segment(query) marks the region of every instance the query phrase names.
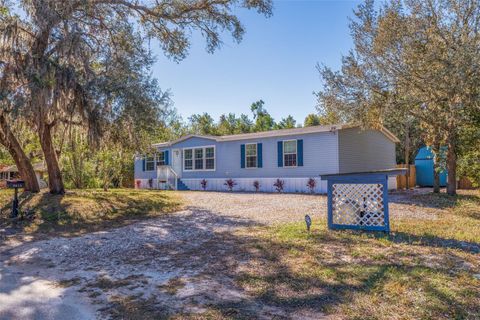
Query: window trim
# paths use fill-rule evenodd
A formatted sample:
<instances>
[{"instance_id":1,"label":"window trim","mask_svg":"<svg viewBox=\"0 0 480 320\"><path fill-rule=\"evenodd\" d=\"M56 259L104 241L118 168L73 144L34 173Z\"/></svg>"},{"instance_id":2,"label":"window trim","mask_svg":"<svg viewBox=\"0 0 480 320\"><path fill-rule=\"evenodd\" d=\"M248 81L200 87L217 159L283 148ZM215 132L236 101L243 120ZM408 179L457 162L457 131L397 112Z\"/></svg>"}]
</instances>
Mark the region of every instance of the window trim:
<instances>
[{"instance_id":1,"label":"window trim","mask_svg":"<svg viewBox=\"0 0 480 320\"><path fill-rule=\"evenodd\" d=\"M202 146L188 147L182 148L182 171L187 172L193 172L212 171L216 171L216 146L214 145L208 145L206 146ZM194 150L196 149L203 149L203 158L202 156L203 164L203 168L205 169L195 169L195 154ZM214 168L212 169L206 169L206 149L209 148L213 148L213 152ZM185 169L185 150L192 150L192 169Z\"/></svg>"},{"instance_id":2,"label":"window trim","mask_svg":"<svg viewBox=\"0 0 480 320\"><path fill-rule=\"evenodd\" d=\"M283 140L282 143L282 154L283 160L282 158L284 168L297 168L298 166L298 139L292 139L288 140ZM287 166L285 162L285 155L288 154L294 154L296 155L295 160L296 158L295 166ZM285 150L285 142L293 142L291 141L295 141L296 147L296 152L294 153L286 153Z\"/></svg>"},{"instance_id":3,"label":"window trim","mask_svg":"<svg viewBox=\"0 0 480 320\"><path fill-rule=\"evenodd\" d=\"M144 156L145 164L145 172L152 172L156 170L156 162L157 158L155 153L154 155L151 156L147 155ZM153 169L151 170L148 169L148 165L146 165L150 162L153 162ZM153 160L152 161L146 160L149 158L153 158Z\"/></svg>"},{"instance_id":4,"label":"window trim","mask_svg":"<svg viewBox=\"0 0 480 320\"><path fill-rule=\"evenodd\" d=\"M194 171L194 148L185 148L183 149L182 150L182 171ZM185 156L185 151L188 150L186 149L191 150L191 159L187 159L191 161L192 161L191 168L193 169L185 169L185 161L187 160Z\"/></svg>"},{"instance_id":5,"label":"window trim","mask_svg":"<svg viewBox=\"0 0 480 320\"><path fill-rule=\"evenodd\" d=\"M245 143L245 159L244 157L245 163L245 169L258 169L258 143ZM249 145L255 145L255 155L256 159L255 166L253 167L249 167L248 164L247 157L248 159L247 150L247 146Z\"/></svg>"},{"instance_id":6,"label":"window trim","mask_svg":"<svg viewBox=\"0 0 480 320\"><path fill-rule=\"evenodd\" d=\"M199 147L197 147L193 149L193 167L192 169L196 171L200 171L205 169L205 158L206 152L205 148ZM201 169L197 169L197 160L201 161ZM200 150L201 152L201 157L199 158L197 158L197 150Z\"/></svg>"},{"instance_id":7,"label":"window trim","mask_svg":"<svg viewBox=\"0 0 480 320\"><path fill-rule=\"evenodd\" d=\"M205 168L204 171L215 171L216 169L216 150L214 145L212 146L208 146L204 147L204 153L203 151L204 157L203 156L204 161L204 165L203 167ZM214 158L210 157L208 159L213 159L213 169L207 169L206 162L207 164L207 153L206 150L208 148L213 148L213 157Z\"/></svg>"},{"instance_id":8,"label":"window trim","mask_svg":"<svg viewBox=\"0 0 480 320\"><path fill-rule=\"evenodd\" d=\"M155 163L156 167L161 166L166 166L166 159L165 154L166 150L161 150L163 151L158 151L155 156L156 160ZM158 164L160 160L159 159L159 154L162 153L163 155L163 163L165 164Z\"/></svg>"}]
</instances>

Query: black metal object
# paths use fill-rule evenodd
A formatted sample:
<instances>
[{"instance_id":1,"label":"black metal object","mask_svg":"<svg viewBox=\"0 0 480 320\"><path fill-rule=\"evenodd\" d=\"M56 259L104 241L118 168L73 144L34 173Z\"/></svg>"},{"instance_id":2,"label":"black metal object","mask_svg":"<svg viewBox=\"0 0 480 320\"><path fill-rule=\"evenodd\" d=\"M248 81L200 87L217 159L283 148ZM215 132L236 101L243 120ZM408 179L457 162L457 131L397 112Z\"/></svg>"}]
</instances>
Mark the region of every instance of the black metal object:
<instances>
[{"instance_id":1,"label":"black metal object","mask_svg":"<svg viewBox=\"0 0 480 320\"><path fill-rule=\"evenodd\" d=\"M12 188L15 190L14 195L14 199L13 199L11 215L12 219L17 217L19 212L18 207L18 188L24 188L26 183L22 180L7 180L7 188Z\"/></svg>"},{"instance_id":2,"label":"black metal object","mask_svg":"<svg viewBox=\"0 0 480 320\"><path fill-rule=\"evenodd\" d=\"M312 222L311 218L308 214L306 215L305 216L305 220L307 228L307 231L310 231L310 229Z\"/></svg>"}]
</instances>

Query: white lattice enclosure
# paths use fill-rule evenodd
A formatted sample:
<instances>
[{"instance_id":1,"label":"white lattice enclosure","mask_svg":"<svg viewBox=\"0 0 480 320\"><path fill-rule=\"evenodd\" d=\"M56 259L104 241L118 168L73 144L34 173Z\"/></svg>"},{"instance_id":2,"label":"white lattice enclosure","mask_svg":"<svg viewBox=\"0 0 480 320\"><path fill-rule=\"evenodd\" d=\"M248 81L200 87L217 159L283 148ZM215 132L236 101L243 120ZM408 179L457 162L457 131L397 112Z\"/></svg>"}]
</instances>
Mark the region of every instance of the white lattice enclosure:
<instances>
[{"instance_id":1,"label":"white lattice enclosure","mask_svg":"<svg viewBox=\"0 0 480 320\"><path fill-rule=\"evenodd\" d=\"M327 180L328 188L328 225L330 229L356 229L389 232L388 195L388 181L389 175L395 176L398 173L404 172L396 169L387 169L378 171L353 173L322 175L321 178Z\"/></svg>"},{"instance_id":2,"label":"white lattice enclosure","mask_svg":"<svg viewBox=\"0 0 480 320\"><path fill-rule=\"evenodd\" d=\"M384 188L382 184L376 183L361 184L359 183L334 183L332 186L332 219L334 224L341 225L351 225L371 227L381 227L385 226L385 216L383 194Z\"/></svg>"}]
</instances>

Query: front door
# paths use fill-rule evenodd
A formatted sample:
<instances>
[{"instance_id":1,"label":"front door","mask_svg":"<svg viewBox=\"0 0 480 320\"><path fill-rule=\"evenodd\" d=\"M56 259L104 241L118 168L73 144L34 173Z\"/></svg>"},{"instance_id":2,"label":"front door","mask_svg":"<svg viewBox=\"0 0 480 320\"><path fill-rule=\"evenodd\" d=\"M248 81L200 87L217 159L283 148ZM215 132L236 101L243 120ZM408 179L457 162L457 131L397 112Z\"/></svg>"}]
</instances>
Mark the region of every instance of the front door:
<instances>
[{"instance_id":1,"label":"front door","mask_svg":"<svg viewBox=\"0 0 480 320\"><path fill-rule=\"evenodd\" d=\"M172 152L172 167L176 174L177 174L178 178L181 178L182 176L182 150L180 149L173 149Z\"/></svg>"}]
</instances>

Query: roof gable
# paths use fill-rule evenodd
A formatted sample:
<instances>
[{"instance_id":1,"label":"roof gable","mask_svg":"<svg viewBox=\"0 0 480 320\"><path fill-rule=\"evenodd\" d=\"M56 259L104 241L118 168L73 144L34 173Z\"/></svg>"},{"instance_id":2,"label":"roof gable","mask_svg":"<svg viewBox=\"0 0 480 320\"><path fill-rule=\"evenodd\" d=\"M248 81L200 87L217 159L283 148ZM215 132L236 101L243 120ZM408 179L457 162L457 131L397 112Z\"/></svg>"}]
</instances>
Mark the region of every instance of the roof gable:
<instances>
[{"instance_id":1,"label":"roof gable","mask_svg":"<svg viewBox=\"0 0 480 320\"><path fill-rule=\"evenodd\" d=\"M153 147L167 147L172 146L181 142L188 140L192 138L199 138L206 139L210 140L217 141L216 137L212 136L202 135L189 134L189 135L184 136L172 141L160 143L153 144Z\"/></svg>"}]
</instances>

